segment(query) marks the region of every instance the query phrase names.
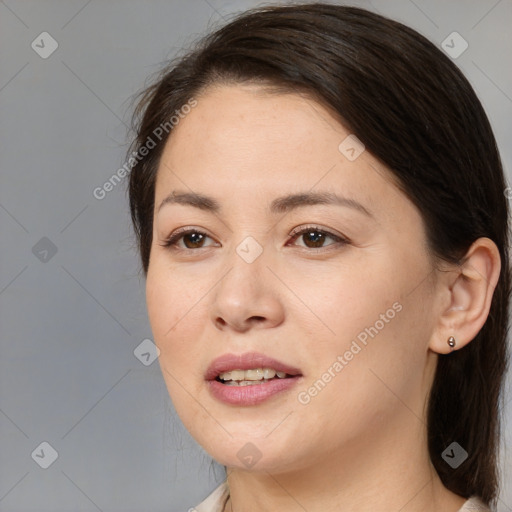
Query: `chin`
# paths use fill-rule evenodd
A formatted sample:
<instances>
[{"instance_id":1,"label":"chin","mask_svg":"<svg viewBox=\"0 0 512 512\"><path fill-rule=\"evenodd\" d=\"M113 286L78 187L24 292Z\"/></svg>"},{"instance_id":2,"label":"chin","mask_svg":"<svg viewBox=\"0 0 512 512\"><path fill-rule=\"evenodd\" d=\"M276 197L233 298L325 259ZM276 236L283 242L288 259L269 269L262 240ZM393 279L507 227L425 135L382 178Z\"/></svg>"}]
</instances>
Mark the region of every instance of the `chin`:
<instances>
[{"instance_id":1,"label":"chin","mask_svg":"<svg viewBox=\"0 0 512 512\"><path fill-rule=\"evenodd\" d=\"M306 467L306 463L301 464L297 457L300 457L296 450L296 446L290 446L278 445L271 443L269 439L257 439L251 436L243 437L239 435L237 438L213 447L202 445L204 448L216 462L230 469L240 470L255 473L267 473L278 474L300 469L301 466Z\"/></svg>"}]
</instances>

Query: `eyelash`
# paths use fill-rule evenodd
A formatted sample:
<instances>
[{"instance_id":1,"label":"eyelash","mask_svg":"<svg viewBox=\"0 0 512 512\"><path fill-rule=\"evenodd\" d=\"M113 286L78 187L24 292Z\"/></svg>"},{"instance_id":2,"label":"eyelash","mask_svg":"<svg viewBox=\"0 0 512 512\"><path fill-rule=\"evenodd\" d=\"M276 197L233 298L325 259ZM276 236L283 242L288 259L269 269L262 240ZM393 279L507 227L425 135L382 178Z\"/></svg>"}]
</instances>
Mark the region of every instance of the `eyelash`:
<instances>
[{"instance_id":1,"label":"eyelash","mask_svg":"<svg viewBox=\"0 0 512 512\"><path fill-rule=\"evenodd\" d=\"M320 233L335 240L336 244L331 244L325 247L312 248L304 247L300 247L303 249L308 249L311 251L316 252L326 250L330 247L337 244L345 245L350 243L350 240L345 237L339 236L326 230L314 225L310 225L298 230L294 230L290 235L294 241L295 240L304 234L311 232ZM207 233L193 228L182 228L172 234L160 245L171 250L189 252L209 248L207 247L200 247L195 249L183 248L177 247L176 243L186 235L194 233L211 238Z\"/></svg>"}]
</instances>

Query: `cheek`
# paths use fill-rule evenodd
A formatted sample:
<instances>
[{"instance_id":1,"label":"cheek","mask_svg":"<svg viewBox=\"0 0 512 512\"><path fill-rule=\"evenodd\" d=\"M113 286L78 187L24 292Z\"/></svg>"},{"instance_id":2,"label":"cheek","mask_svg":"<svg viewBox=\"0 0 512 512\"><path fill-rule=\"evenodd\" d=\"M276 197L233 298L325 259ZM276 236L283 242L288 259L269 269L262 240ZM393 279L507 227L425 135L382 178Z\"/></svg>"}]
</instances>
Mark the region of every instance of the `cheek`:
<instances>
[{"instance_id":1,"label":"cheek","mask_svg":"<svg viewBox=\"0 0 512 512\"><path fill-rule=\"evenodd\" d=\"M411 293L414 283L419 282L425 271L412 261L396 263L393 258L382 258L377 262L369 263L360 261L330 269L318 266L310 275L303 269L298 275L302 278L288 281L298 297L303 298L311 312L305 312L307 320L300 324L308 330L302 338L308 347L298 348L304 361L308 361L311 371L305 387L312 386L319 380L319 389L325 384L332 390L326 393L326 403L338 393L342 392L353 407L387 391L383 382L403 390L410 381L411 375L421 374L421 366L424 353L422 339L427 340L429 331L424 312L428 309L428 298L423 287L419 287Z\"/></svg>"},{"instance_id":2,"label":"cheek","mask_svg":"<svg viewBox=\"0 0 512 512\"><path fill-rule=\"evenodd\" d=\"M183 366L182 362L187 359L186 354L190 356L193 349L192 339L197 338L197 331L199 324L194 318L202 306L200 301L201 293L190 279L179 278L180 273L154 261L149 267L146 282L146 301L149 319L155 342L161 353L160 357L171 370ZM168 357L171 352L173 357Z\"/></svg>"},{"instance_id":3,"label":"cheek","mask_svg":"<svg viewBox=\"0 0 512 512\"><path fill-rule=\"evenodd\" d=\"M198 303L201 296L201 289L205 284L198 281L193 272L182 268L173 268L166 260L165 254L160 254L157 249L149 267L146 282L146 300L149 318L155 336L162 340L166 333L171 334L187 325L184 321L194 303Z\"/></svg>"},{"instance_id":4,"label":"cheek","mask_svg":"<svg viewBox=\"0 0 512 512\"><path fill-rule=\"evenodd\" d=\"M200 331L202 323L197 321L197 314L204 314L204 306L199 299L198 290L181 277L180 273L169 269L165 264L159 265L155 258L149 267L146 282L146 300L149 320L155 343L159 350L159 364L170 397L179 415L187 426L193 422L188 417L191 411L198 412L191 401L191 393L195 398L198 393L199 380L192 377L197 375L197 361L201 360L200 347L193 341L201 338ZM191 289L193 293L186 292Z\"/></svg>"},{"instance_id":5,"label":"cheek","mask_svg":"<svg viewBox=\"0 0 512 512\"><path fill-rule=\"evenodd\" d=\"M290 296L290 304L297 304L296 314L301 316L310 327L311 331L304 338L323 345L325 350L317 351L324 354L331 347L336 350L342 350L344 346L361 333L360 339L364 342L366 328L372 326L376 321L379 332L383 330L394 320L400 305L392 305L401 299L401 278L390 271L394 266L387 263L385 258L347 258L347 262L324 262L313 265L299 265L286 271L285 280L294 294Z\"/></svg>"}]
</instances>

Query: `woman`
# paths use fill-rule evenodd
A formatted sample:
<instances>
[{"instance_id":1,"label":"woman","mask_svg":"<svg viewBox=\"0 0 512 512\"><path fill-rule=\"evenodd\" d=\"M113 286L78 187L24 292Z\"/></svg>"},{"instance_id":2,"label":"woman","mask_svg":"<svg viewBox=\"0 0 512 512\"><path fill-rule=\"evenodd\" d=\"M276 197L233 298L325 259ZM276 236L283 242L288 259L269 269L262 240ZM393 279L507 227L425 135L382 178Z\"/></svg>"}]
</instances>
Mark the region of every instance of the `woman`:
<instances>
[{"instance_id":1,"label":"woman","mask_svg":"<svg viewBox=\"0 0 512 512\"><path fill-rule=\"evenodd\" d=\"M130 178L130 206L146 281L148 313L167 387L178 415L197 442L226 469L226 479L195 511L439 511L490 510L498 496L497 455L499 436L499 406L507 359L506 338L509 283L507 207L503 170L490 124L471 86L448 57L414 30L363 9L323 4L269 7L247 12L203 40L195 50L170 65L144 93L135 112L136 137L131 149L137 156Z\"/></svg>"}]
</instances>

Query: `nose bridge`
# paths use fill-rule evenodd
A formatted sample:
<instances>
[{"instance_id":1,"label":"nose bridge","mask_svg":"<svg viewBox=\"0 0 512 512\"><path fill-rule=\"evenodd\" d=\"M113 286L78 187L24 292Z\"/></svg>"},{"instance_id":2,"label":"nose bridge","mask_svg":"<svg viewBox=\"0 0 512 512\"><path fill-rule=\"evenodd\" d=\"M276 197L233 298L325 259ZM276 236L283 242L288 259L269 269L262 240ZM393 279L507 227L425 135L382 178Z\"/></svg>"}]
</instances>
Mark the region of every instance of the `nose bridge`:
<instances>
[{"instance_id":1,"label":"nose bridge","mask_svg":"<svg viewBox=\"0 0 512 512\"><path fill-rule=\"evenodd\" d=\"M251 296L253 302L258 294L264 293L262 286L266 281L265 277L266 267L268 263L269 250L258 241L254 235L245 235L240 242L234 244L232 249L229 254L225 263L229 270L222 280L226 286L222 286L222 281L220 284L224 292L235 296L239 293Z\"/></svg>"},{"instance_id":2,"label":"nose bridge","mask_svg":"<svg viewBox=\"0 0 512 512\"><path fill-rule=\"evenodd\" d=\"M262 244L252 235L248 235L237 245L235 251L237 254L246 264L251 265L259 259L261 260L261 256L264 252L264 248Z\"/></svg>"},{"instance_id":3,"label":"nose bridge","mask_svg":"<svg viewBox=\"0 0 512 512\"><path fill-rule=\"evenodd\" d=\"M282 321L283 313L283 307L274 287L272 276L266 267L269 262L268 257L271 253L252 235L246 235L239 243L233 246L234 250L227 257L226 266L228 268L213 292L212 299L212 321L218 326L230 326L238 330L246 330L256 319L258 325L266 326L275 325Z\"/></svg>"}]
</instances>

